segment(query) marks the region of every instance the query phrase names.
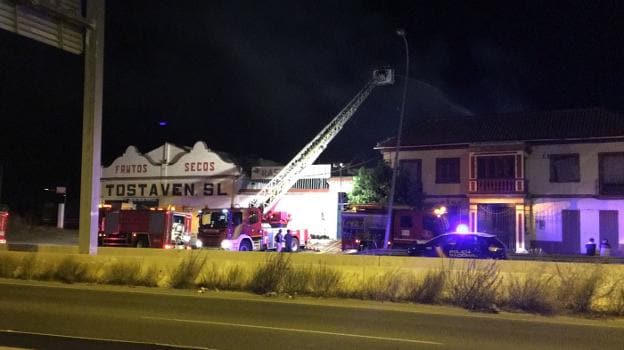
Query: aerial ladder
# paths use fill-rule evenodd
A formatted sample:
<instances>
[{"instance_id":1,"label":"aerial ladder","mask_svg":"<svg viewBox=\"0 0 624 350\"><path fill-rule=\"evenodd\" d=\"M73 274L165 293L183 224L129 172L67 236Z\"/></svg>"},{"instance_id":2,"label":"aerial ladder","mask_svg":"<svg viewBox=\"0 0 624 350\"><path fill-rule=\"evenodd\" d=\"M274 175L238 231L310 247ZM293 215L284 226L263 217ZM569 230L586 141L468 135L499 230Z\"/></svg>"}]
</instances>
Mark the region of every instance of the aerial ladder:
<instances>
[{"instance_id":1,"label":"aerial ladder","mask_svg":"<svg viewBox=\"0 0 624 350\"><path fill-rule=\"evenodd\" d=\"M298 180L307 167L313 164L328 145L336 136L370 94L375 87L393 84L394 80L394 72L389 68L375 70L372 77L363 88L300 152L251 199L247 208L235 208L230 211L225 209L220 212L209 212L211 219L217 218L217 224L212 223L206 226L200 225L200 231L197 238L202 240L204 246L213 246L216 240L220 240L222 249L240 251L272 249L276 246L271 234L280 227L285 227L290 220L289 215L282 219L281 213L277 214L271 211L277 202ZM309 236L306 229L290 228L293 236L290 250L294 251L308 240ZM240 219L234 219L237 214Z\"/></svg>"},{"instance_id":2,"label":"aerial ladder","mask_svg":"<svg viewBox=\"0 0 624 350\"><path fill-rule=\"evenodd\" d=\"M364 87L315 137L275 176L251 199L250 206L262 208L264 214L271 210L280 197L284 195L298 180L306 168L314 163L327 146L336 136L370 94L375 87L379 86L390 85L394 83L394 73L392 69L386 68L374 70L372 78L368 81Z\"/></svg>"}]
</instances>

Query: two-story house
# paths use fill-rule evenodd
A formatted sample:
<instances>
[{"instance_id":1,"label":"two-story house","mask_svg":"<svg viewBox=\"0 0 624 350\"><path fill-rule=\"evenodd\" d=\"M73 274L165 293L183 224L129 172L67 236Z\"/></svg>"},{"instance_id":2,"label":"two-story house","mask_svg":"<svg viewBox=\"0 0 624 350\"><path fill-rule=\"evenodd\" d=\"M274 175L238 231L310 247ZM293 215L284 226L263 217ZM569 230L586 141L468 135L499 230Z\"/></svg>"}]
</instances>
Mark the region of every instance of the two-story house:
<instances>
[{"instance_id":1,"label":"two-story house","mask_svg":"<svg viewBox=\"0 0 624 350\"><path fill-rule=\"evenodd\" d=\"M420 120L405 128L399 149L399 165L408 169L422 187L427 204L447 204L452 224L467 223L471 230L496 234L512 251L525 252L530 248L540 248L550 253L576 254L585 252L584 243L590 238L600 241L607 238L615 254L624 252L624 115L600 109L583 109L450 118ZM389 139L380 143L376 147L390 164L394 159L397 139Z\"/></svg>"}]
</instances>

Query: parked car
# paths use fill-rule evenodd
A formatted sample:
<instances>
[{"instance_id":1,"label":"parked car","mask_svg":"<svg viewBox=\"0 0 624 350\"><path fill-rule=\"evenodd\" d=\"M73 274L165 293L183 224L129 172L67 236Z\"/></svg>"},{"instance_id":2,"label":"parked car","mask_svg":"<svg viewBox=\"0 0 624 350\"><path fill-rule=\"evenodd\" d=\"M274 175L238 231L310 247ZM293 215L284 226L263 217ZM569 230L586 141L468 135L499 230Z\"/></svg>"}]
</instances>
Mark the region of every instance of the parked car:
<instances>
[{"instance_id":1,"label":"parked car","mask_svg":"<svg viewBox=\"0 0 624 350\"><path fill-rule=\"evenodd\" d=\"M494 235L477 232L454 232L440 235L429 240L420 242L408 249L409 255L415 256L438 257L461 258L480 258L503 259L507 258L505 245Z\"/></svg>"}]
</instances>

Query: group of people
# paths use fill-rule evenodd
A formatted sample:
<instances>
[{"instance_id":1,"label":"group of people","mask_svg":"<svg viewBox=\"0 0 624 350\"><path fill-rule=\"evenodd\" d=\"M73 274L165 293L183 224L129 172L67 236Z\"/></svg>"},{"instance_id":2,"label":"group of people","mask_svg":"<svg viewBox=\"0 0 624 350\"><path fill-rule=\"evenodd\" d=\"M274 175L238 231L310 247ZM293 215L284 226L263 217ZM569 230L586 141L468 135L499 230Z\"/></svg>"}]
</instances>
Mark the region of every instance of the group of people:
<instances>
[{"instance_id":1,"label":"group of people","mask_svg":"<svg viewBox=\"0 0 624 350\"><path fill-rule=\"evenodd\" d=\"M285 235L282 235L282 231L280 228L275 235L275 239L276 247L277 252L281 252L283 248L284 248L286 252L291 252L292 248L292 239L293 237L290 229L287 229Z\"/></svg>"},{"instance_id":2,"label":"group of people","mask_svg":"<svg viewBox=\"0 0 624 350\"><path fill-rule=\"evenodd\" d=\"M600 244L599 249L599 255L602 256L610 256L611 254L611 246L608 240L609 239L603 239ZM597 247L596 242L595 244L594 238L590 238L588 242L587 244L586 242L586 254L589 256L594 256L596 255Z\"/></svg>"}]
</instances>

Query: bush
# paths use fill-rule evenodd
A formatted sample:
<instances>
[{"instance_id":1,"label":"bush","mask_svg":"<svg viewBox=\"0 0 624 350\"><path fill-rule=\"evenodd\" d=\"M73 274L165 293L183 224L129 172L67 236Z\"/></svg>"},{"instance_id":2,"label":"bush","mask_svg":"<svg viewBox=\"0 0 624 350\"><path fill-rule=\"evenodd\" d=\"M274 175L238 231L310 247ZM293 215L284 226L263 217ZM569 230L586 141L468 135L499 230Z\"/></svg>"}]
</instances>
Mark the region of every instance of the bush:
<instances>
[{"instance_id":1,"label":"bush","mask_svg":"<svg viewBox=\"0 0 624 350\"><path fill-rule=\"evenodd\" d=\"M13 277L19 279L31 279L36 276L37 259L35 254L29 254L21 258L19 265L14 268Z\"/></svg>"},{"instance_id":2,"label":"bush","mask_svg":"<svg viewBox=\"0 0 624 350\"><path fill-rule=\"evenodd\" d=\"M285 258L285 254L271 254L267 259L266 263L262 265L256 270L251 279L249 286L250 290L254 292L254 293L263 294L271 292L280 292L283 276L289 274L292 267L291 266L290 258Z\"/></svg>"},{"instance_id":3,"label":"bush","mask_svg":"<svg viewBox=\"0 0 624 350\"><path fill-rule=\"evenodd\" d=\"M179 264L171 271L170 278L170 286L177 289L194 287L197 279L206 262L206 255L202 259L198 254L192 253L192 254L185 256Z\"/></svg>"},{"instance_id":4,"label":"bush","mask_svg":"<svg viewBox=\"0 0 624 350\"><path fill-rule=\"evenodd\" d=\"M77 282L83 282L88 280L88 270L85 264L80 261L72 256L68 256L63 258L60 263L56 267L56 269L53 275L53 278L62 282L71 284Z\"/></svg>"},{"instance_id":5,"label":"bush","mask_svg":"<svg viewBox=\"0 0 624 350\"><path fill-rule=\"evenodd\" d=\"M401 300L403 287L406 279L403 275L401 275L397 269L380 275L374 275L365 280L361 292L361 297L364 299L370 299L380 301L388 300L393 301Z\"/></svg>"},{"instance_id":6,"label":"bush","mask_svg":"<svg viewBox=\"0 0 624 350\"><path fill-rule=\"evenodd\" d=\"M236 290L244 290L248 282L246 273L239 265L227 266L222 267L218 266L213 262L210 266L201 273L198 284L199 286L211 289Z\"/></svg>"},{"instance_id":7,"label":"bush","mask_svg":"<svg viewBox=\"0 0 624 350\"><path fill-rule=\"evenodd\" d=\"M593 302L600 297L599 290L604 281L604 274L601 266L595 265L593 269L586 269L570 267L564 268L556 265L560 285L558 291L558 298L562 307L575 313L584 313L593 311Z\"/></svg>"},{"instance_id":8,"label":"bush","mask_svg":"<svg viewBox=\"0 0 624 350\"><path fill-rule=\"evenodd\" d=\"M14 278L14 272L19 268L19 262L17 258L11 255L6 255L2 254L0 257L0 277L7 278Z\"/></svg>"},{"instance_id":9,"label":"bush","mask_svg":"<svg viewBox=\"0 0 624 350\"><path fill-rule=\"evenodd\" d=\"M152 286L156 284L154 283L147 282L146 279L153 281L157 281L157 278L148 275L155 274L157 275L158 271L151 271L141 276L141 264L137 261L115 261L106 268L103 276L101 282L106 284L121 285L148 285Z\"/></svg>"},{"instance_id":10,"label":"bush","mask_svg":"<svg viewBox=\"0 0 624 350\"><path fill-rule=\"evenodd\" d=\"M431 304L439 302L441 300L445 285L446 284L447 272L441 269L434 270L431 270L427 272L422 280L413 280L408 286L407 299L413 302L427 304Z\"/></svg>"},{"instance_id":11,"label":"bush","mask_svg":"<svg viewBox=\"0 0 624 350\"><path fill-rule=\"evenodd\" d=\"M339 292L339 286L343 277L342 272L333 268L329 267L324 263L320 263L314 268L310 269L311 273L310 283L311 295L316 296L321 296L325 297L336 296Z\"/></svg>"},{"instance_id":12,"label":"bush","mask_svg":"<svg viewBox=\"0 0 624 350\"><path fill-rule=\"evenodd\" d=\"M533 271L522 277L518 276L512 276L507 287L507 293L505 303L508 308L516 310L520 310L533 313L544 314L551 314L555 312L554 289L553 280L554 276L544 274L543 271Z\"/></svg>"},{"instance_id":13,"label":"bush","mask_svg":"<svg viewBox=\"0 0 624 350\"><path fill-rule=\"evenodd\" d=\"M495 311L496 307L495 303L502 279L495 261L489 262L478 262L475 260L470 260L465 264L463 269L449 272L449 303L459 306L469 310Z\"/></svg>"}]
</instances>

